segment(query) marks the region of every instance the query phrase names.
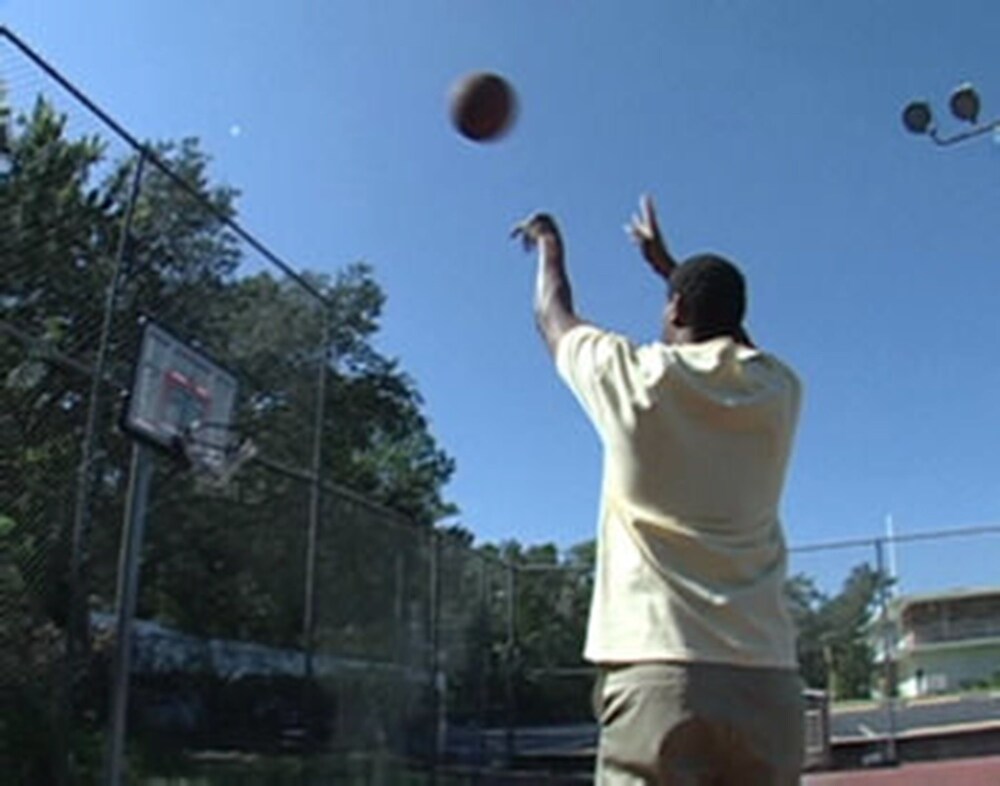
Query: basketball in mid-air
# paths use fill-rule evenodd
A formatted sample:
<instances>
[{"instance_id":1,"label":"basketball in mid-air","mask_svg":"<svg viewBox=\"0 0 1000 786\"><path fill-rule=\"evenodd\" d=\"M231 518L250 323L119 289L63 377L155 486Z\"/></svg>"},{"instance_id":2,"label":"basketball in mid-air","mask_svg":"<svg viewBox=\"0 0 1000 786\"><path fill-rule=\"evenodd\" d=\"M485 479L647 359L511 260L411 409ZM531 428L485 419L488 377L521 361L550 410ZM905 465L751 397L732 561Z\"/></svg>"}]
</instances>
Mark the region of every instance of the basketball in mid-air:
<instances>
[{"instance_id":1,"label":"basketball in mid-air","mask_svg":"<svg viewBox=\"0 0 1000 786\"><path fill-rule=\"evenodd\" d=\"M493 141L502 137L511 127L517 114L517 102L515 93L508 82L497 74L486 72L476 72L460 78L452 89L450 96L450 112L452 122L460 134L475 142Z\"/></svg>"}]
</instances>

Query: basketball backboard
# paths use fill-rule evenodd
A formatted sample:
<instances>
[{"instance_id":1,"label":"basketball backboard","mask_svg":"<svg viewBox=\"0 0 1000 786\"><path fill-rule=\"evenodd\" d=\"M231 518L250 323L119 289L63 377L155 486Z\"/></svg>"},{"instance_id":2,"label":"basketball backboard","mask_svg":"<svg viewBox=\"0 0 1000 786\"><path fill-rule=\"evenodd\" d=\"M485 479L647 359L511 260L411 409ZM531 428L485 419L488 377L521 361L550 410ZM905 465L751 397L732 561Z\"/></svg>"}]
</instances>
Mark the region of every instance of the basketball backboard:
<instances>
[{"instance_id":1,"label":"basketball backboard","mask_svg":"<svg viewBox=\"0 0 1000 786\"><path fill-rule=\"evenodd\" d=\"M233 416L237 390L236 378L202 352L186 344L154 321L145 321L139 354L134 373L132 389L123 419L123 427L134 436L168 451L177 451L178 443L188 429L199 424L212 424L205 432L210 440L215 434L221 449L228 438L227 431Z\"/></svg>"}]
</instances>

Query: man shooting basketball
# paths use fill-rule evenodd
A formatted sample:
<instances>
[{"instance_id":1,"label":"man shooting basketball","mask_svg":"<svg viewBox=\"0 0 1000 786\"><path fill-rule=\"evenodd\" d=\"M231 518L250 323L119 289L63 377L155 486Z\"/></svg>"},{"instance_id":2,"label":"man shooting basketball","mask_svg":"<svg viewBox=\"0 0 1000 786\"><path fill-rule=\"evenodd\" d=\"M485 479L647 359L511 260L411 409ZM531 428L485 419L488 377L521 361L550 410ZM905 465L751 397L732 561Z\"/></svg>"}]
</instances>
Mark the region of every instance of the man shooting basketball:
<instances>
[{"instance_id":1,"label":"man shooting basketball","mask_svg":"<svg viewBox=\"0 0 1000 786\"><path fill-rule=\"evenodd\" d=\"M697 255L676 266L662 239L651 201L645 198L629 229L646 260L669 286L661 341L642 346L583 321L575 314L560 233L552 217L536 213L514 229L527 247L539 250L534 307L536 322L560 374L586 412L601 439L604 455L595 580L584 655L600 669L594 700L601 731L596 782L604 786L786 785L798 783L802 757L803 715L792 624L785 605L786 550L778 509L800 405L800 386L793 372L772 356L754 348L744 329L745 282L737 267L715 254Z\"/></svg>"}]
</instances>

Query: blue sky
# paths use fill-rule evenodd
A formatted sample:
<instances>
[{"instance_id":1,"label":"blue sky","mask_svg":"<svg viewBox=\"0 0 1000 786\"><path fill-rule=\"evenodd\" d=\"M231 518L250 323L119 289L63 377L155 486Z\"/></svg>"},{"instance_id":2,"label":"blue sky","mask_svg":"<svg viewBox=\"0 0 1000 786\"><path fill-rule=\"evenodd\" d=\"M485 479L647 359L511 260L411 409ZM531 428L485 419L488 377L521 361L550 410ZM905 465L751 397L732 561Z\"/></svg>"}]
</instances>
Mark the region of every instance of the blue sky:
<instances>
[{"instance_id":1,"label":"blue sky","mask_svg":"<svg viewBox=\"0 0 1000 786\"><path fill-rule=\"evenodd\" d=\"M988 138L944 151L901 130L900 109L912 97L931 99L946 131L955 127L945 108L951 88L968 79L980 88L986 120L1000 115L999 6L986 0L946 4L912 0L627 2L396 0L159 2L4 0L1 19L141 139L199 137L214 159L213 176L241 189L241 222L297 267L330 271L359 258L369 260L389 298L378 345L417 379L436 436L458 463L448 495L463 509L461 521L482 539L572 544L593 536L600 454L588 424L557 380L530 319L533 261L505 239L510 224L534 208L551 210L563 223L578 308L585 317L644 341L657 337L663 295L621 230L642 191L654 193L671 247L681 256L711 248L738 260L751 280L750 330L757 340L799 369L808 394L783 511L792 544L880 535L889 513L902 533L1000 521L1000 367L998 363L1000 145ZM518 92L522 111L513 132L498 144L477 146L460 139L447 125L446 92L459 75L484 68L506 74ZM900 552L900 568L914 587L994 582L1000 536Z\"/></svg>"}]
</instances>

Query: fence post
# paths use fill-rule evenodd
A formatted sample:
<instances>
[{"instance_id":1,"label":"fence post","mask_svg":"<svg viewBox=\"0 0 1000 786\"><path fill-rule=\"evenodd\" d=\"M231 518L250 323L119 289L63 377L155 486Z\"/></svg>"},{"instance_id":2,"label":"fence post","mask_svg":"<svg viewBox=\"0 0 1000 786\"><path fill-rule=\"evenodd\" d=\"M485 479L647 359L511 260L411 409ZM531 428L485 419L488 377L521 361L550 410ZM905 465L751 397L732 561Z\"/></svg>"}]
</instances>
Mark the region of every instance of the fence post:
<instances>
[{"instance_id":1,"label":"fence post","mask_svg":"<svg viewBox=\"0 0 1000 786\"><path fill-rule=\"evenodd\" d=\"M441 644L441 562L442 556L441 539L436 529L432 527L428 531L429 545L429 566L430 660L430 669L432 700L432 709L434 729L431 756L430 781L432 785L437 783L437 773L446 741L446 729L444 717L445 707L442 692L440 648Z\"/></svg>"},{"instance_id":2,"label":"fence post","mask_svg":"<svg viewBox=\"0 0 1000 786\"><path fill-rule=\"evenodd\" d=\"M895 763L898 759L896 740L895 689L893 653L895 645L889 613L887 575L885 571L885 538L879 538L875 540L878 589L878 600L880 609L883 655L883 692L886 710L887 731L886 735L885 758L887 763Z\"/></svg>"},{"instance_id":3,"label":"fence post","mask_svg":"<svg viewBox=\"0 0 1000 786\"><path fill-rule=\"evenodd\" d=\"M514 669L516 664L517 648L516 614L517 568L513 562L508 562L507 567L507 585L506 592L507 598L506 621L507 625L506 646L506 655L504 659L505 681L506 729L505 738L506 758L508 765L513 761L515 750L515 733L516 717L514 679Z\"/></svg>"},{"instance_id":4,"label":"fence post","mask_svg":"<svg viewBox=\"0 0 1000 786\"><path fill-rule=\"evenodd\" d=\"M79 660L89 638L89 623L85 592L82 586L85 536L89 518L98 422L101 405L101 390L104 380L117 300L125 276L128 241L131 231L135 205L140 191L145 163L145 151L141 149L137 156L115 253L112 277L107 289L97 351L91 373L91 382L77 479L71 535L68 574L69 604L65 635L66 647L60 688L61 698L58 747L57 778L60 784L68 784L75 679Z\"/></svg>"},{"instance_id":5,"label":"fence post","mask_svg":"<svg viewBox=\"0 0 1000 786\"><path fill-rule=\"evenodd\" d=\"M393 648L392 661L400 666L407 662L407 637L405 603L406 599L406 571L404 554L402 549L395 554L394 569L393 627L392 625Z\"/></svg>"},{"instance_id":6,"label":"fence post","mask_svg":"<svg viewBox=\"0 0 1000 786\"><path fill-rule=\"evenodd\" d=\"M310 472L310 491L306 550L304 614L303 623L303 646L305 657L305 682L309 687L314 675L314 641L315 625L317 545L322 501L322 482L321 478L322 462L323 430L325 419L325 404L328 367L330 361L331 317L329 309L324 302L322 306L323 319L322 328L322 342L317 381L317 397L313 429L313 439ZM310 696L312 691L307 686Z\"/></svg>"},{"instance_id":7,"label":"fence post","mask_svg":"<svg viewBox=\"0 0 1000 786\"><path fill-rule=\"evenodd\" d=\"M327 376L331 353L331 318L329 306L321 300L322 316L321 341L316 388L317 397L313 426L313 437L310 467L310 489L306 551L303 623L304 677L302 686L303 694L300 700L303 716L302 720L305 746L304 756L303 783L307 786L313 782L313 756L315 709L314 666L316 599L316 567L322 496L322 455Z\"/></svg>"},{"instance_id":8,"label":"fence post","mask_svg":"<svg viewBox=\"0 0 1000 786\"><path fill-rule=\"evenodd\" d=\"M473 552L479 564L479 597L477 613L478 618L476 628L478 640L480 669L479 670L477 705L478 726L477 741L477 765L481 766L485 763L487 746L486 741L486 731L489 725L489 685L491 660L490 656L492 627L490 620L490 602L487 569L488 562L485 557Z\"/></svg>"}]
</instances>

